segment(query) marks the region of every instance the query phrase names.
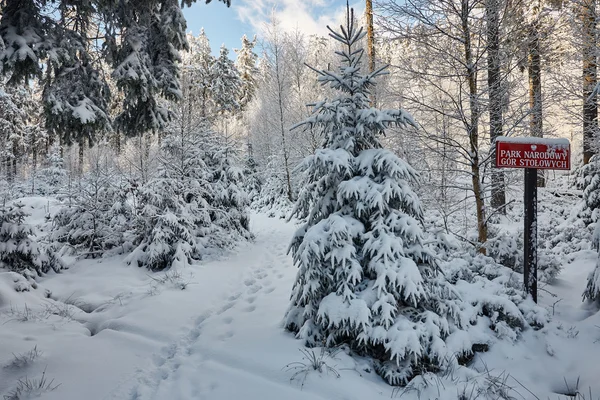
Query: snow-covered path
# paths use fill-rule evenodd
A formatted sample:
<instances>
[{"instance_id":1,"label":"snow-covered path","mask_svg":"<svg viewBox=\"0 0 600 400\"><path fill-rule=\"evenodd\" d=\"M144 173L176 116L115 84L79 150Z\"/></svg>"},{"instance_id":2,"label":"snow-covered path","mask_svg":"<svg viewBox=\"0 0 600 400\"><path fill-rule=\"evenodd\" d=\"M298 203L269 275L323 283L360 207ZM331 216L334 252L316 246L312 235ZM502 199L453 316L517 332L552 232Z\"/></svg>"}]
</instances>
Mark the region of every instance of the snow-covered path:
<instances>
[{"instance_id":1,"label":"snow-covered path","mask_svg":"<svg viewBox=\"0 0 600 400\"><path fill-rule=\"evenodd\" d=\"M210 263L206 268L216 270L227 270L232 278L227 288L211 306L198 302L198 312L187 332L176 341L165 346L152 357L152 361L148 367L139 371L132 388L127 388L132 399L184 399L235 398L249 394L248 390L256 385L243 384L244 379L258 379L264 381L261 390L267 390L257 398L265 398L273 390L268 387L275 385L281 386L281 366L291 361L285 358L276 362L272 359L277 357L277 341L290 339L282 336L277 322L284 314L286 303L282 300L289 291L294 274L291 261L286 254L286 246L293 231L293 226L255 214L252 227L256 237L255 242L241 247L235 256L226 261ZM116 392L111 398L125 398L122 393ZM273 334L272 338L263 337L266 330Z\"/></svg>"},{"instance_id":2,"label":"snow-covered path","mask_svg":"<svg viewBox=\"0 0 600 400\"><path fill-rule=\"evenodd\" d=\"M206 268L216 271L225 269L233 276L227 288L211 306L204 307L199 303L192 323L184 334L175 341L164 346L154 354L146 367L138 370L134 378L111 393L106 399L134 399L138 400L163 399L177 400L192 399L327 399L359 399L365 396L365 383L369 386L375 383L367 379L356 385L344 385L332 376L320 376L316 385L301 387L301 382L290 382L293 372L285 371L285 365L302 359L297 349L302 345L289 334L285 334L280 323L287 307L289 294L296 272L287 253L287 246L294 230L294 225L254 214L252 229L256 236L255 242L241 247L235 256L225 261L207 264ZM366 391L372 395L382 391L380 387ZM356 367L353 361L347 358L350 367ZM350 370L354 377L358 373ZM357 392L356 386L363 388Z\"/></svg>"},{"instance_id":3,"label":"snow-covered path","mask_svg":"<svg viewBox=\"0 0 600 400\"><path fill-rule=\"evenodd\" d=\"M34 316L21 322L10 315L0 315L0 343L11 343L10 347L0 345L0 363L11 359L11 353L24 354L34 346L45 353L34 362L23 369L0 369L0 394L10 394L20 377L38 378L46 367L46 376L61 386L43 394L44 399L52 400L207 399L229 400L248 399L356 399L390 397L391 390L373 371L365 371L365 362L342 353L325 361L340 374L310 372L306 377L302 374L291 380L296 370L285 369L289 363L305 361L299 350L303 345L283 329L281 322L289 301L289 294L297 271L286 250L295 229L294 224L255 213L252 217L252 231L257 236L253 242L243 243L231 254L220 260L192 266L173 279L156 283L166 276L123 264L122 258L99 260L83 260L62 274L49 276L41 281L41 289L15 295L10 299L20 311L26 303ZM67 312L62 315L47 312L49 307L61 307ZM43 299L44 290L49 290L51 299ZM6 274L4 282L10 284L10 277ZM182 291L180 283L189 283Z\"/></svg>"}]
</instances>

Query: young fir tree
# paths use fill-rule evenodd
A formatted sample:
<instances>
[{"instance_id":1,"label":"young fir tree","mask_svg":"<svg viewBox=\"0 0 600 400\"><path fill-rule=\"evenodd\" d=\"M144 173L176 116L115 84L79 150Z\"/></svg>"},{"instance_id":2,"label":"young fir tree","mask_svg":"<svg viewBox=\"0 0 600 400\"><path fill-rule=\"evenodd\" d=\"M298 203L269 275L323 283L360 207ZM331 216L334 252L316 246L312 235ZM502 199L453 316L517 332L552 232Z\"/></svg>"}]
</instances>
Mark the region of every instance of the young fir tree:
<instances>
[{"instance_id":1,"label":"young fir tree","mask_svg":"<svg viewBox=\"0 0 600 400\"><path fill-rule=\"evenodd\" d=\"M342 44L338 54L342 60L338 72L316 70L323 85L329 85L340 94L333 101L322 101L314 105L314 114L304 122L303 126L322 128L324 138L321 149L305 159L300 167L305 178L293 213L305 222L295 235L290 246L294 262L299 269L291 296L291 304L286 314L285 325L309 346L347 344L356 351L376 360L376 370L391 384L404 384L421 371L437 371L452 353L446 348L445 339L461 322L450 323L457 310L457 303L451 300L452 287L440 277L432 256L422 243L422 212L419 199L411 188L417 173L406 163L390 151L383 149L379 138L389 126L413 125L411 117L402 110L380 110L369 106L369 95L377 77L385 73L385 66L365 75L360 72L363 50L357 47L365 33L355 25L352 11L348 11L346 27L340 27L340 33L330 29L330 36Z\"/></svg>"},{"instance_id":2,"label":"young fir tree","mask_svg":"<svg viewBox=\"0 0 600 400\"><path fill-rule=\"evenodd\" d=\"M0 266L19 273L28 274L28 272L34 272L41 276L42 274L46 273L51 269L58 271L64 268L62 260L56 255L52 249L37 242L33 237L33 230L30 225L25 224L25 219L28 214L23 210L24 205L20 203L0 208Z\"/></svg>"}]
</instances>

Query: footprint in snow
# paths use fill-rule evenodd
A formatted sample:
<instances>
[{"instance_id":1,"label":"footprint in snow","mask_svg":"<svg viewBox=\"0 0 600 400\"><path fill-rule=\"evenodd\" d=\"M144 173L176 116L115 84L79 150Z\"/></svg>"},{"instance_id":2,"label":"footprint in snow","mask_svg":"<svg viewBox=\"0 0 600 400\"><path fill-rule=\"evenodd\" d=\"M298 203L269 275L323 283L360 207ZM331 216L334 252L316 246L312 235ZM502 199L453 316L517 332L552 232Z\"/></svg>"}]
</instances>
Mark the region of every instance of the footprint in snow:
<instances>
[{"instance_id":1,"label":"footprint in snow","mask_svg":"<svg viewBox=\"0 0 600 400\"><path fill-rule=\"evenodd\" d=\"M230 309L235 305L235 302L232 302L225 304L218 312L219 315L224 313Z\"/></svg>"},{"instance_id":2,"label":"footprint in snow","mask_svg":"<svg viewBox=\"0 0 600 400\"><path fill-rule=\"evenodd\" d=\"M234 332L230 330L221 335L219 337L220 340L225 340L230 338L233 337L234 333Z\"/></svg>"},{"instance_id":3,"label":"footprint in snow","mask_svg":"<svg viewBox=\"0 0 600 400\"><path fill-rule=\"evenodd\" d=\"M250 287L248 292L251 294L254 294L258 292L262 287L261 285L257 285Z\"/></svg>"}]
</instances>

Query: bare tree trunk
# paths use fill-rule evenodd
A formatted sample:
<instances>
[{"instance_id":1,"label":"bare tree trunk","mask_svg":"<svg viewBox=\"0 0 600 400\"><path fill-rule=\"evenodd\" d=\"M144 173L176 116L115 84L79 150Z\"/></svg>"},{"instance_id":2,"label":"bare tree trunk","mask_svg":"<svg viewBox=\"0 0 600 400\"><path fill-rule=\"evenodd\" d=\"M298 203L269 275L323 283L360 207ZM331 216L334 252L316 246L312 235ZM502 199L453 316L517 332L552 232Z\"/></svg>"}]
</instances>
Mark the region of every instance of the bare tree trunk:
<instances>
[{"instance_id":1,"label":"bare tree trunk","mask_svg":"<svg viewBox=\"0 0 600 400\"><path fill-rule=\"evenodd\" d=\"M495 146L494 144L497 137L502 136L503 132L503 111L502 106L503 90L500 71L500 47L499 43L500 7L500 0L486 0L485 8L487 29L487 52L489 103L489 114L491 149L492 149L491 198L491 206L505 214L504 205L506 201L505 192L504 175L502 171L496 168Z\"/></svg>"},{"instance_id":2,"label":"bare tree trunk","mask_svg":"<svg viewBox=\"0 0 600 400\"><path fill-rule=\"evenodd\" d=\"M11 162L11 174L14 180L17 176L17 168L18 148L18 143L15 139L15 141L13 141L13 147L12 151L13 155Z\"/></svg>"},{"instance_id":3,"label":"bare tree trunk","mask_svg":"<svg viewBox=\"0 0 600 400\"><path fill-rule=\"evenodd\" d=\"M79 139L78 160L78 172L81 176L83 174L83 170L84 150L84 139L83 137Z\"/></svg>"},{"instance_id":4,"label":"bare tree trunk","mask_svg":"<svg viewBox=\"0 0 600 400\"><path fill-rule=\"evenodd\" d=\"M471 33L469 25L469 0L461 0L461 24L462 28L465 60L467 68L467 77L469 88L469 98L470 120L467 126L468 135L470 143L471 162L472 184L475 198L478 230L478 241L482 246L487 240L487 227L485 215L485 204L481 184L479 162L479 153L478 142L479 138L478 131L480 113L479 102L477 95L477 73L473 57L473 51L471 41ZM480 246L479 251L484 254L486 253L485 247Z\"/></svg>"},{"instance_id":5,"label":"bare tree trunk","mask_svg":"<svg viewBox=\"0 0 600 400\"><path fill-rule=\"evenodd\" d=\"M539 32L536 21L531 26L529 31L528 50L528 69L529 91L530 115L530 134L534 137L543 137L543 128L542 93L542 87L541 80L542 76L541 69L540 43ZM537 183L538 187L545 187L545 180L543 170L538 170L538 178Z\"/></svg>"},{"instance_id":6,"label":"bare tree trunk","mask_svg":"<svg viewBox=\"0 0 600 400\"><path fill-rule=\"evenodd\" d=\"M593 148L594 138L598 128L598 103L597 96L593 94L597 83L597 70L596 49L597 45L596 30L596 7L595 0L581 0L581 15L583 43L582 53L583 57L583 108L582 112L583 120L583 160L584 164L588 163L590 159L595 153L595 149Z\"/></svg>"},{"instance_id":7,"label":"bare tree trunk","mask_svg":"<svg viewBox=\"0 0 600 400\"><path fill-rule=\"evenodd\" d=\"M366 0L366 10L365 8L367 31L367 40L369 68L369 72L373 72L375 68L375 49L374 38L373 15L373 9L372 0ZM374 90L371 95L371 102L372 106L376 106L376 95Z\"/></svg>"}]
</instances>

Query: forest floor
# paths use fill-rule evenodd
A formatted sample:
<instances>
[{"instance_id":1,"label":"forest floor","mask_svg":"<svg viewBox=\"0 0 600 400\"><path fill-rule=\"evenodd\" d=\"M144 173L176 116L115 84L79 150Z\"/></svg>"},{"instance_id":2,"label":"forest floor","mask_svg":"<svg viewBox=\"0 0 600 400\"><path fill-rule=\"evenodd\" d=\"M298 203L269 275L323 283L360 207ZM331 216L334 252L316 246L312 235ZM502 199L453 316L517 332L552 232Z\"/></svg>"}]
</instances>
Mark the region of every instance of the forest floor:
<instances>
[{"instance_id":1,"label":"forest floor","mask_svg":"<svg viewBox=\"0 0 600 400\"><path fill-rule=\"evenodd\" d=\"M579 392L587 399L600 399L600 314L580 302L587 275L595 265L597 253L591 250L578 251L556 280L541 291L540 302L553 312L553 321L541 330L526 330L516 342L499 341L486 353L479 353L469 367L480 372L480 379L467 378L463 367L440 376L429 374L413 381L409 387L394 390L373 372L366 361L348 355L346 348L332 354L315 349L308 351L324 363L322 372L314 371L302 351L302 344L281 326L296 271L286 250L296 225L260 214L253 214L251 226L256 238L253 242L243 243L219 260L210 261L179 271L156 273L125 264L122 257L94 260L79 260L63 273L51 274L39 280L37 289L17 293L14 289L18 275L0 271L0 394L7 399L29 398L38 391L43 399L77 400L130 399L284 400L307 399L370 399L385 398L420 399L458 399L464 392L465 398L568 399L564 394ZM33 212L31 223L43 218L46 201L40 198L24 199ZM28 289L25 280L16 286ZM494 396L494 391L511 397Z\"/></svg>"}]
</instances>

